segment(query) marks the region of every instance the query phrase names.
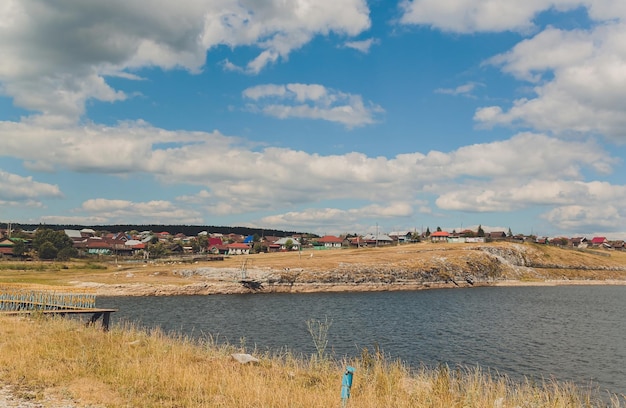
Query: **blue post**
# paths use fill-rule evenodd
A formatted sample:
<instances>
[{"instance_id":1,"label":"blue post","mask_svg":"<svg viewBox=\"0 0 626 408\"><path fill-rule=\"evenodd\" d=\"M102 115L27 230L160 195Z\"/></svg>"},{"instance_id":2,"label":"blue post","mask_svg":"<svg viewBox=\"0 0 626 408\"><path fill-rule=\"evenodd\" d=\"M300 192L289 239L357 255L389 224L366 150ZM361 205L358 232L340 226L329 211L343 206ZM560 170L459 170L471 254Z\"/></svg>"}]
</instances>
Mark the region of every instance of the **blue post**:
<instances>
[{"instance_id":1,"label":"blue post","mask_svg":"<svg viewBox=\"0 0 626 408\"><path fill-rule=\"evenodd\" d=\"M347 401L350 396L350 391L352 384L353 379L353 375L355 368L348 365L344 374L343 373L342 384L341 394L342 402L342 407L346 407Z\"/></svg>"}]
</instances>

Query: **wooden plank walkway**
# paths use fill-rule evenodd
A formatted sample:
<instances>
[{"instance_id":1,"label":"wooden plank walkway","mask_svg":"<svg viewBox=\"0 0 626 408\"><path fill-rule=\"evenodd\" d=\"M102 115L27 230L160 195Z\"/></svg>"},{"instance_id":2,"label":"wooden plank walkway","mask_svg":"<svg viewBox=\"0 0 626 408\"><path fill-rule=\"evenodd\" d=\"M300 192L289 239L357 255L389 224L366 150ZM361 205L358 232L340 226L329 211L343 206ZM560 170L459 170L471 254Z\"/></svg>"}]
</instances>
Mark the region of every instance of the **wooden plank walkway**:
<instances>
[{"instance_id":1,"label":"wooden plank walkway","mask_svg":"<svg viewBox=\"0 0 626 408\"><path fill-rule=\"evenodd\" d=\"M24 310L0 311L0 315L35 315L39 314L52 315L61 315L92 314L88 324L95 324L102 316L102 328L105 332L109 330L111 313L119 311L116 309L104 309L95 308L91 309L70 309Z\"/></svg>"},{"instance_id":2,"label":"wooden plank walkway","mask_svg":"<svg viewBox=\"0 0 626 408\"><path fill-rule=\"evenodd\" d=\"M116 312L118 309L108 309L98 308L95 306L96 298L94 294L88 293L81 293L63 288L61 292L50 290L34 290L18 286L4 284L0 286L0 315L27 315L48 314L65 316L69 315L92 314L87 324L93 324L102 317L102 327L104 331L109 331L110 317L111 313Z\"/></svg>"}]
</instances>

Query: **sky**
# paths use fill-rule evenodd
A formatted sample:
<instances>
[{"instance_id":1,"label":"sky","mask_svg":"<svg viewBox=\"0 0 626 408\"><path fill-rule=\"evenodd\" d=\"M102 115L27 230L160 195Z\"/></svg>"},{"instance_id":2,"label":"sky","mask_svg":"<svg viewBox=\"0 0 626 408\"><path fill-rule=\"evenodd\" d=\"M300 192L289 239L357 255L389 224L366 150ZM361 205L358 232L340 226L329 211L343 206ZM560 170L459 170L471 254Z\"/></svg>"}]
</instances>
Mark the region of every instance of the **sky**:
<instances>
[{"instance_id":1,"label":"sky","mask_svg":"<svg viewBox=\"0 0 626 408\"><path fill-rule=\"evenodd\" d=\"M622 0L311 0L104 0L1 0L0 5L0 222L93 225L124 224L173 224L258 227L327 234L405 231L482 229L545 236L601 236L626 240L626 147L626 2Z\"/></svg>"}]
</instances>

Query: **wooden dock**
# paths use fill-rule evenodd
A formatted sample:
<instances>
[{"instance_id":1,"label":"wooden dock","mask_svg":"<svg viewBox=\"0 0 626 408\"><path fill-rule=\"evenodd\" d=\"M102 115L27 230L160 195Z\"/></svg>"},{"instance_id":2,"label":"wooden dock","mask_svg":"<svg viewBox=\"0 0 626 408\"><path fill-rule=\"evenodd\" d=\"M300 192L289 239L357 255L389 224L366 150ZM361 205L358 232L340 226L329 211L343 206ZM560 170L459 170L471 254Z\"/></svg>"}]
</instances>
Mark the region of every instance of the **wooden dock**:
<instances>
[{"instance_id":1,"label":"wooden dock","mask_svg":"<svg viewBox=\"0 0 626 408\"><path fill-rule=\"evenodd\" d=\"M63 316L68 315L73 315L92 314L87 324L94 324L102 317L102 329L108 332L110 323L110 314L118 310L116 309L105 309L96 307L96 298L94 294L74 291L63 287L61 292L54 290L33 290L19 286L9 285L0 285L0 314L5 315L59 315Z\"/></svg>"},{"instance_id":2,"label":"wooden dock","mask_svg":"<svg viewBox=\"0 0 626 408\"><path fill-rule=\"evenodd\" d=\"M40 314L47 315L58 315L63 316L67 315L88 314L92 315L87 324L94 325L102 316L102 328L105 332L109 330L111 313L118 311L118 309L104 309L94 308L92 309L57 309L35 310L24 310L0 311L0 315L36 315Z\"/></svg>"}]
</instances>

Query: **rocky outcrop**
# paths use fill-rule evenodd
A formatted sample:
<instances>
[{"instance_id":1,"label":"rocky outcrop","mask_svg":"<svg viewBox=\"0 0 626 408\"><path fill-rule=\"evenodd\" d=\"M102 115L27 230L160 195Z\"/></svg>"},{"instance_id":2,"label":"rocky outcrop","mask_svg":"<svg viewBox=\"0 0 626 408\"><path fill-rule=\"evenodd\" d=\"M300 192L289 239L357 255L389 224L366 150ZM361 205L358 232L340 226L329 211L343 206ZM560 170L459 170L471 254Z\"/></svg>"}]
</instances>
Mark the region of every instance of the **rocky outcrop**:
<instances>
[{"instance_id":1,"label":"rocky outcrop","mask_svg":"<svg viewBox=\"0 0 626 408\"><path fill-rule=\"evenodd\" d=\"M118 275L127 283L111 284L94 283L91 287L102 295L132 295L141 296L288 292L411 290L430 288L498 285L515 282L611 280L626 281L626 267L618 260L612 260L609 254L590 254L535 245L505 243L501 244L461 245L419 245L379 251L347 252L338 251L335 262L318 262L316 257L307 257L306 262L295 258L289 263L267 263L262 267L229 267L187 266L170 271L170 276L159 284L139 283L139 279L134 274ZM302 266L297 268L286 267L295 264ZM154 276L161 272L154 272L149 276Z\"/></svg>"}]
</instances>

